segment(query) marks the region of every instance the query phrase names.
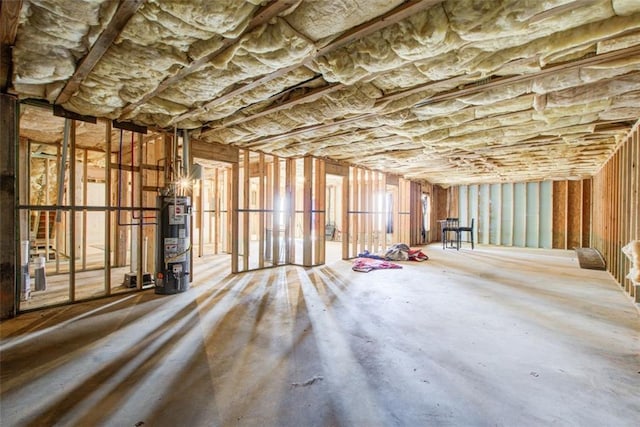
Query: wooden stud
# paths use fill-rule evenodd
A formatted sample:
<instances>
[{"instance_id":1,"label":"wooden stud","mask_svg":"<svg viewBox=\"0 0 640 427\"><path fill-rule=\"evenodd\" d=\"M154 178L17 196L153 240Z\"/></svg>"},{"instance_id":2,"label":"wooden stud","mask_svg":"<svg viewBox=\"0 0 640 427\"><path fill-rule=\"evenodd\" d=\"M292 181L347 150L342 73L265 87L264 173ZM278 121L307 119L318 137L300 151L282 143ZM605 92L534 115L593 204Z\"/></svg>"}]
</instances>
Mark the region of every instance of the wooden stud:
<instances>
[{"instance_id":1,"label":"wooden stud","mask_svg":"<svg viewBox=\"0 0 640 427\"><path fill-rule=\"evenodd\" d=\"M282 206L281 197L282 197L280 185L280 176L281 172L280 167L280 158L274 156L273 161L273 173L272 171L273 179L272 183L273 193L273 204L272 227L272 265L280 265L280 259L279 254L280 248L280 233L282 225L280 222L281 215L280 210Z\"/></svg>"},{"instance_id":2,"label":"wooden stud","mask_svg":"<svg viewBox=\"0 0 640 427\"><path fill-rule=\"evenodd\" d=\"M342 253L342 259L347 260L349 257L348 248L349 250L349 238L351 231L350 232L349 215L348 213L350 200L349 194L350 178L348 172L347 175L342 177L342 193L341 191L342 198L342 207L341 211L342 227L341 233Z\"/></svg>"},{"instance_id":3,"label":"wooden stud","mask_svg":"<svg viewBox=\"0 0 640 427\"><path fill-rule=\"evenodd\" d=\"M583 247L591 247L592 245L590 240L591 234L591 213L592 201L591 197L592 187L592 179L586 179L582 181L583 190L582 197L582 232L581 243Z\"/></svg>"},{"instance_id":4,"label":"wooden stud","mask_svg":"<svg viewBox=\"0 0 640 427\"><path fill-rule=\"evenodd\" d=\"M285 220L285 264L292 264L295 260L295 220L296 190L296 160L292 159L286 159L285 176L285 212L284 216Z\"/></svg>"},{"instance_id":5,"label":"wooden stud","mask_svg":"<svg viewBox=\"0 0 640 427\"><path fill-rule=\"evenodd\" d=\"M77 164L76 151L76 124L75 120L71 120L70 141L70 208L70 219L69 270L69 301L74 302L76 297L75 295L76 251L76 168Z\"/></svg>"},{"instance_id":6,"label":"wooden stud","mask_svg":"<svg viewBox=\"0 0 640 427\"><path fill-rule=\"evenodd\" d=\"M111 233L112 229L111 196L111 155L112 145L111 124L111 120L105 120L105 176L105 202L104 241L104 291L107 296L111 294Z\"/></svg>"},{"instance_id":7,"label":"wooden stud","mask_svg":"<svg viewBox=\"0 0 640 427\"><path fill-rule=\"evenodd\" d=\"M258 179L259 183L258 188L258 232L258 268L264 268L265 238L265 216L264 209L266 208L265 203L265 177L266 173L265 168L265 156L263 153L259 153L258 168Z\"/></svg>"},{"instance_id":8,"label":"wooden stud","mask_svg":"<svg viewBox=\"0 0 640 427\"><path fill-rule=\"evenodd\" d=\"M55 272L56 274L60 273L60 253L62 246L62 234L64 230L62 223L62 221L56 221L55 225L56 231L56 235L55 239L56 249ZM58 143L56 146L56 170L59 171L60 169L60 163L62 160L60 145ZM60 175L56 175L56 179L60 179Z\"/></svg>"},{"instance_id":9,"label":"wooden stud","mask_svg":"<svg viewBox=\"0 0 640 427\"><path fill-rule=\"evenodd\" d=\"M4 93L0 93L0 142L0 180L2 184L0 188L0 211L2 219L0 223L0 319L12 318L17 314L20 299L18 283L21 276L20 254L18 243L19 235L17 231L20 226L19 219L16 215L17 202L15 180L20 174L19 154L17 148L19 144L18 136L19 104L17 98ZM5 11L6 3L12 3L4 1L1 4L3 15ZM9 30L3 27L1 31ZM6 19L5 15L1 19Z\"/></svg>"},{"instance_id":10,"label":"wooden stud","mask_svg":"<svg viewBox=\"0 0 640 427\"><path fill-rule=\"evenodd\" d=\"M567 181L567 210L566 214L567 234L567 244L566 249L572 249L576 247L580 247L582 213L581 215L582 205L582 199L581 201L582 192L581 181Z\"/></svg>"},{"instance_id":11,"label":"wooden stud","mask_svg":"<svg viewBox=\"0 0 640 427\"><path fill-rule=\"evenodd\" d=\"M358 186L358 181L355 167L350 167L350 185L346 189L350 195L350 201L346 208L348 213L349 229L349 234L345 237L349 242L349 258L354 258L357 254L357 238L355 237L357 233L357 221L355 213L357 204L359 199L357 194Z\"/></svg>"},{"instance_id":12,"label":"wooden stud","mask_svg":"<svg viewBox=\"0 0 640 427\"><path fill-rule=\"evenodd\" d=\"M303 160L304 175L303 194L303 245L303 258L302 265L308 267L312 265L312 242L311 238L312 234L312 223L311 219L312 215L312 191L313 169L313 158L307 155Z\"/></svg>"},{"instance_id":13,"label":"wooden stud","mask_svg":"<svg viewBox=\"0 0 640 427\"><path fill-rule=\"evenodd\" d=\"M239 216L239 198L240 194L239 185L239 163L232 163L231 186L233 192L232 196L230 193L231 200L230 211L228 212L231 222L231 236L236 237L230 239L232 256L231 261L231 267L232 273L239 273Z\"/></svg>"},{"instance_id":14,"label":"wooden stud","mask_svg":"<svg viewBox=\"0 0 640 427\"><path fill-rule=\"evenodd\" d=\"M247 211L250 206L250 195L251 191L250 184L250 152L247 150L242 150L243 167L242 168L243 173L242 192L242 208L244 211L242 214L243 219L242 224L243 234L242 232L243 244L243 271L248 271L249 267L250 249L250 215Z\"/></svg>"},{"instance_id":15,"label":"wooden stud","mask_svg":"<svg viewBox=\"0 0 640 427\"><path fill-rule=\"evenodd\" d=\"M221 182L220 177L221 173L225 173L219 167L215 167L213 171L213 182L211 191L213 195L212 197L213 207L213 225L210 224L210 235L209 240L213 242L213 253L218 254L220 250L220 244L222 240L221 229L221 206L222 202L220 196L220 188ZM227 229L230 227L224 227Z\"/></svg>"},{"instance_id":16,"label":"wooden stud","mask_svg":"<svg viewBox=\"0 0 640 427\"><path fill-rule=\"evenodd\" d=\"M136 268L136 287L139 291L143 289L143 275L145 266L143 264L143 248L144 242L143 225L144 221L143 198L143 170L142 166L143 152L143 134L137 133L137 151L136 155L138 162L138 172L137 187L131 189L136 193L138 212L138 220L137 229L131 231L137 232L137 265L130 268ZM191 238L194 233L190 233ZM132 151L135 148L131 147ZM133 170L131 173L134 174Z\"/></svg>"},{"instance_id":17,"label":"wooden stud","mask_svg":"<svg viewBox=\"0 0 640 427\"><path fill-rule=\"evenodd\" d=\"M87 264L87 255L86 257L87 249L87 210L83 208L82 213L82 270L86 270ZM83 153L83 181L82 186L83 196L82 203L85 207L88 205L87 201L88 195L88 184L87 180L88 174L88 150L84 148ZM46 233L48 235L48 228Z\"/></svg>"},{"instance_id":18,"label":"wooden stud","mask_svg":"<svg viewBox=\"0 0 640 427\"><path fill-rule=\"evenodd\" d=\"M205 235L204 231L205 227L205 182L206 182L204 166L202 166L202 173L203 175L199 182L199 194L198 213L198 217L200 225L199 228L199 241L198 256L201 257L204 255L204 247Z\"/></svg>"},{"instance_id":19,"label":"wooden stud","mask_svg":"<svg viewBox=\"0 0 640 427\"><path fill-rule=\"evenodd\" d=\"M315 245L314 264L319 265L324 264L325 258L325 249L326 251L325 239L326 209L326 181L324 165L324 161L321 159L315 159L314 163L315 167L315 191L314 198L316 202L315 211L314 232L316 236Z\"/></svg>"}]
</instances>

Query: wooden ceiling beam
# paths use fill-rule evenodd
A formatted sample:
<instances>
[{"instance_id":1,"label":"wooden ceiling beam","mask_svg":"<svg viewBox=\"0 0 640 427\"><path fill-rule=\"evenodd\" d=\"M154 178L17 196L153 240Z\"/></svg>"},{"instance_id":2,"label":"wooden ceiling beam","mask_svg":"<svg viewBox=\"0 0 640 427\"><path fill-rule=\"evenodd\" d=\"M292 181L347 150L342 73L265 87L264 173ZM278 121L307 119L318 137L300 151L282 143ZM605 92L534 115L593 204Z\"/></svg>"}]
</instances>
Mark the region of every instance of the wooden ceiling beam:
<instances>
[{"instance_id":1,"label":"wooden ceiling beam","mask_svg":"<svg viewBox=\"0 0 640 427\"><path fill-rule=\"evenodd\" d=\"M12 47L15 42L19 21L20 12L22 7L22 0L13 1L3 0L0 4L0 92L5 93L11 81L12 65Z\"/></svg>"},{"instance_id":2,"label":"wooden ceiling beam","mask_svg":"<svg viewBox=\"0 0 640 427\"><path fill-rule=\"evenodd\" d=\"M174 75L166 78L152 91L145 95L139 100L126 106L122 111L121 118L127 118L134 110L182 79L200 69L214 58L239 41L241 37L261 25L266 23L271 19L296 4L296 0L274 0L269 3L258 10L244 31L237 38L229 38L223 39L222 44L217 50L197 60L192 62Z\"/></svg>"},{"instance_id":3,"label":"wooden ceiling beam","mask_svg":"<svg viewBox=\"0 0 640 427\"><path fill-rule=\"evenodd\" d=\"M225 94L210 101L182 115L178 119L171 121L174 122L192 117L204 109L209 109L221 104L236 96L263 85L281 76L302 66L306 63L316 58L327 54L354 41L399 22L408 17L430 7L443 2L443 0L409 0L385 14L357 26L320 48L303 60L290 66L280 69L230 91Z\"/></svg>"},{"instance_id":4,"label":"wooden ceiling beam","mask_svg":"<svg viewBox=\"0 0 640 427\"><path fill-rule=\"evenodd\" d=\"M335 83L326 86L315 88L304 94L292 98L280 104L273 104L270 106L259 112L227 121L222 126L212 127L211 126L210 131L224 127L235 125L273 113L284 110L303 103L312 102L323 96L336 91L345 87L346 86L340 83Z\"/></svg>"},{"instance_id":5,"label":"wooden ceiling beam","mask_svg":"<svg viewBox=\"0 0 640 427\"><path fill-rule=\"evenodd\" d=\"M582 8L591 6L599 2L596 0L577 0L572 2L546 10L533 16L526 21L529 24L537 23L563 13L569 12L576 9Z\"/></svg>"},{"instance_id":6,"label":"wooden ceiling beam","mask_svg":"<svg viewBox=\"0 0 640 427\"><path fill-rule=\"evenodd\" d=\"M620 59L625 59L636 55L640 55L640 46L636 45L631 47L584 58L578 60L547 67L535 73L496 78L485 84L470 86L445 92L428 98L416 104L415 107L431 104L437 102L477 93L490 89L516 83L520 83L555 74L559 72L585 66L589 66Z\"/></svg>"},{"instance_id":7,"label":"wooden ceiling beam","mask_svg":"<svg viewBox=\"0 0 640 427\"><path fill-rule=\"evenodd\" d=\"M434 96L414 106L418 106L471 94L504 85L531 80L556 73L563 70L592 65L629 57L633 55L640 55L640 46L634 46L628 48L609 52L594 56L585 58L568 63L561 64L546 68L536 73L531 74L497 78L485 84L472 86L445 92ZM377 113L367 113L363 115L335 121L295 129L285 134L275 135L250 141L246 143L235 143L239 146L250 147L280 140L310 132L342 125L381 115ZM417 92L435 84L443 82L442 81L424 84L401 92L405 97L408 92L412 93ZM398 98L398 92L379 99L378 103ZM209 133L206 130L203 134Z\"/></svg>"},{"instance_id":8,"label":"wooden ceiling beam","mask_svg":"<svg viewBox=\"0 0 640 427\"><path fill-rule=\"evenodd\" d=\"M122 0L119 5L113 17L105 29L100 35L85 57L81 60L74 73L68 81L56 99L55 104L64 104L77 92L80 86L109 48L113 42L118 36L132 17L146 0Z\"/></svg>"}]
</instances>

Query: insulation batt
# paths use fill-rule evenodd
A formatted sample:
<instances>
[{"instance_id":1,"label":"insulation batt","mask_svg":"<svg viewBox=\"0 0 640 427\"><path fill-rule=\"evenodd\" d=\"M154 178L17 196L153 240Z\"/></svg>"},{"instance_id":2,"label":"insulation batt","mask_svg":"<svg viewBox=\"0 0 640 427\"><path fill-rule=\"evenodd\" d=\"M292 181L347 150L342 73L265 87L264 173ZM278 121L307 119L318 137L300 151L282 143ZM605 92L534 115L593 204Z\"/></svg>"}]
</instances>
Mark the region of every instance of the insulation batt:
<instances>
[{"instance_id":1,"label":"insulation batt","mask_svg":"<svg viewBox=\"0 0 640 427\"><path fill-rule=\"evenodd\" d=\"M313 41L329 38L362 23L370 20L400 5L404 0L309 0L301 2L293 12L285 17L293 28Z\"/></svg>"},{"instance_id":2,"label":"insulation batt","mask_svg":"<svg viewBox=\"0 0 640 427\"><path fill-rule=\"evenodd\" d=\"M622 249L623 253L628 257L632 264L629 272L626 277L631 280L636 284L640 284L640 240L634 240L625 245Z\"/></svg>"}]
</instances>

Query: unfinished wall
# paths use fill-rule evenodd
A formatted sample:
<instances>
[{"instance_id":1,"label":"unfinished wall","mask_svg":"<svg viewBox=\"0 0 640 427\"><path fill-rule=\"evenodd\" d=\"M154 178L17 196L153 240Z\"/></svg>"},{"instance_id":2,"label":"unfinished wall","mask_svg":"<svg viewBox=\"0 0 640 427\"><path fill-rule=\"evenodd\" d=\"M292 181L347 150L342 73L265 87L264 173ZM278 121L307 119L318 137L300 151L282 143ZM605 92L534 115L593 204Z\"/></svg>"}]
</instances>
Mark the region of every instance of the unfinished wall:
<instances>
[{"instance_id":1,"label":"unfinished wall","mask_svg":"<svg viewBox=\"0 0 640 427\"><path fill-rule=\"evenodd\" d=\"M593 225L592 245L602 253L606 261L607 269L636 302L640 302L640 291L625 276L629 273L630 264L629 260L620 249L630 241L640 239L640 203L639 199L640 175L638 168L640 161L640 121L635 124L625 140L614 154L593 179L592 207Z\"/></svg>"},{"instance_id":2,"label":"unfinished wall","mask_svg":"<svg viewBox=\"0 0 640 427\"><path fill-rule=\"evenodd\" d=\"M546 181L519 183L482 184L457 187L458 204L448 211L453 216L459 216L461 224L470 224L474 218L475 240L481 244L486 244L538 248L550 248L567 249L589 246L591 183L590 179L577 181ZM451 189L450 193L455 197L455 190Z\"/></svg>"}]
</instances>

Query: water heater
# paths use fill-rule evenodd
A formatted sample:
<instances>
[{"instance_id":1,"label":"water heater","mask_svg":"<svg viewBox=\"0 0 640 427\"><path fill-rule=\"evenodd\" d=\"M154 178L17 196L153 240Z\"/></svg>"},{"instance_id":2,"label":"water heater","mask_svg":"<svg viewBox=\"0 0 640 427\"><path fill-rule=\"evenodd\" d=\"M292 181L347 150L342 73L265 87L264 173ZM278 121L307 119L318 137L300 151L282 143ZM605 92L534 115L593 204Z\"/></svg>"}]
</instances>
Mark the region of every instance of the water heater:
<instances>
[{"instance_id":1,"label":"water heater","mask_svg":"<svg viewBox=\"0 0 640 427\"><path fill-rule=\"evenodd\" d=\"M158 216L157 235L156 269L155 294L173 294L186 291L189 287L191 248L190 242L191 214L191 202L189 197L181 196L166 196L162 195L157 197Z\"/></svg>"}]
</instances>

